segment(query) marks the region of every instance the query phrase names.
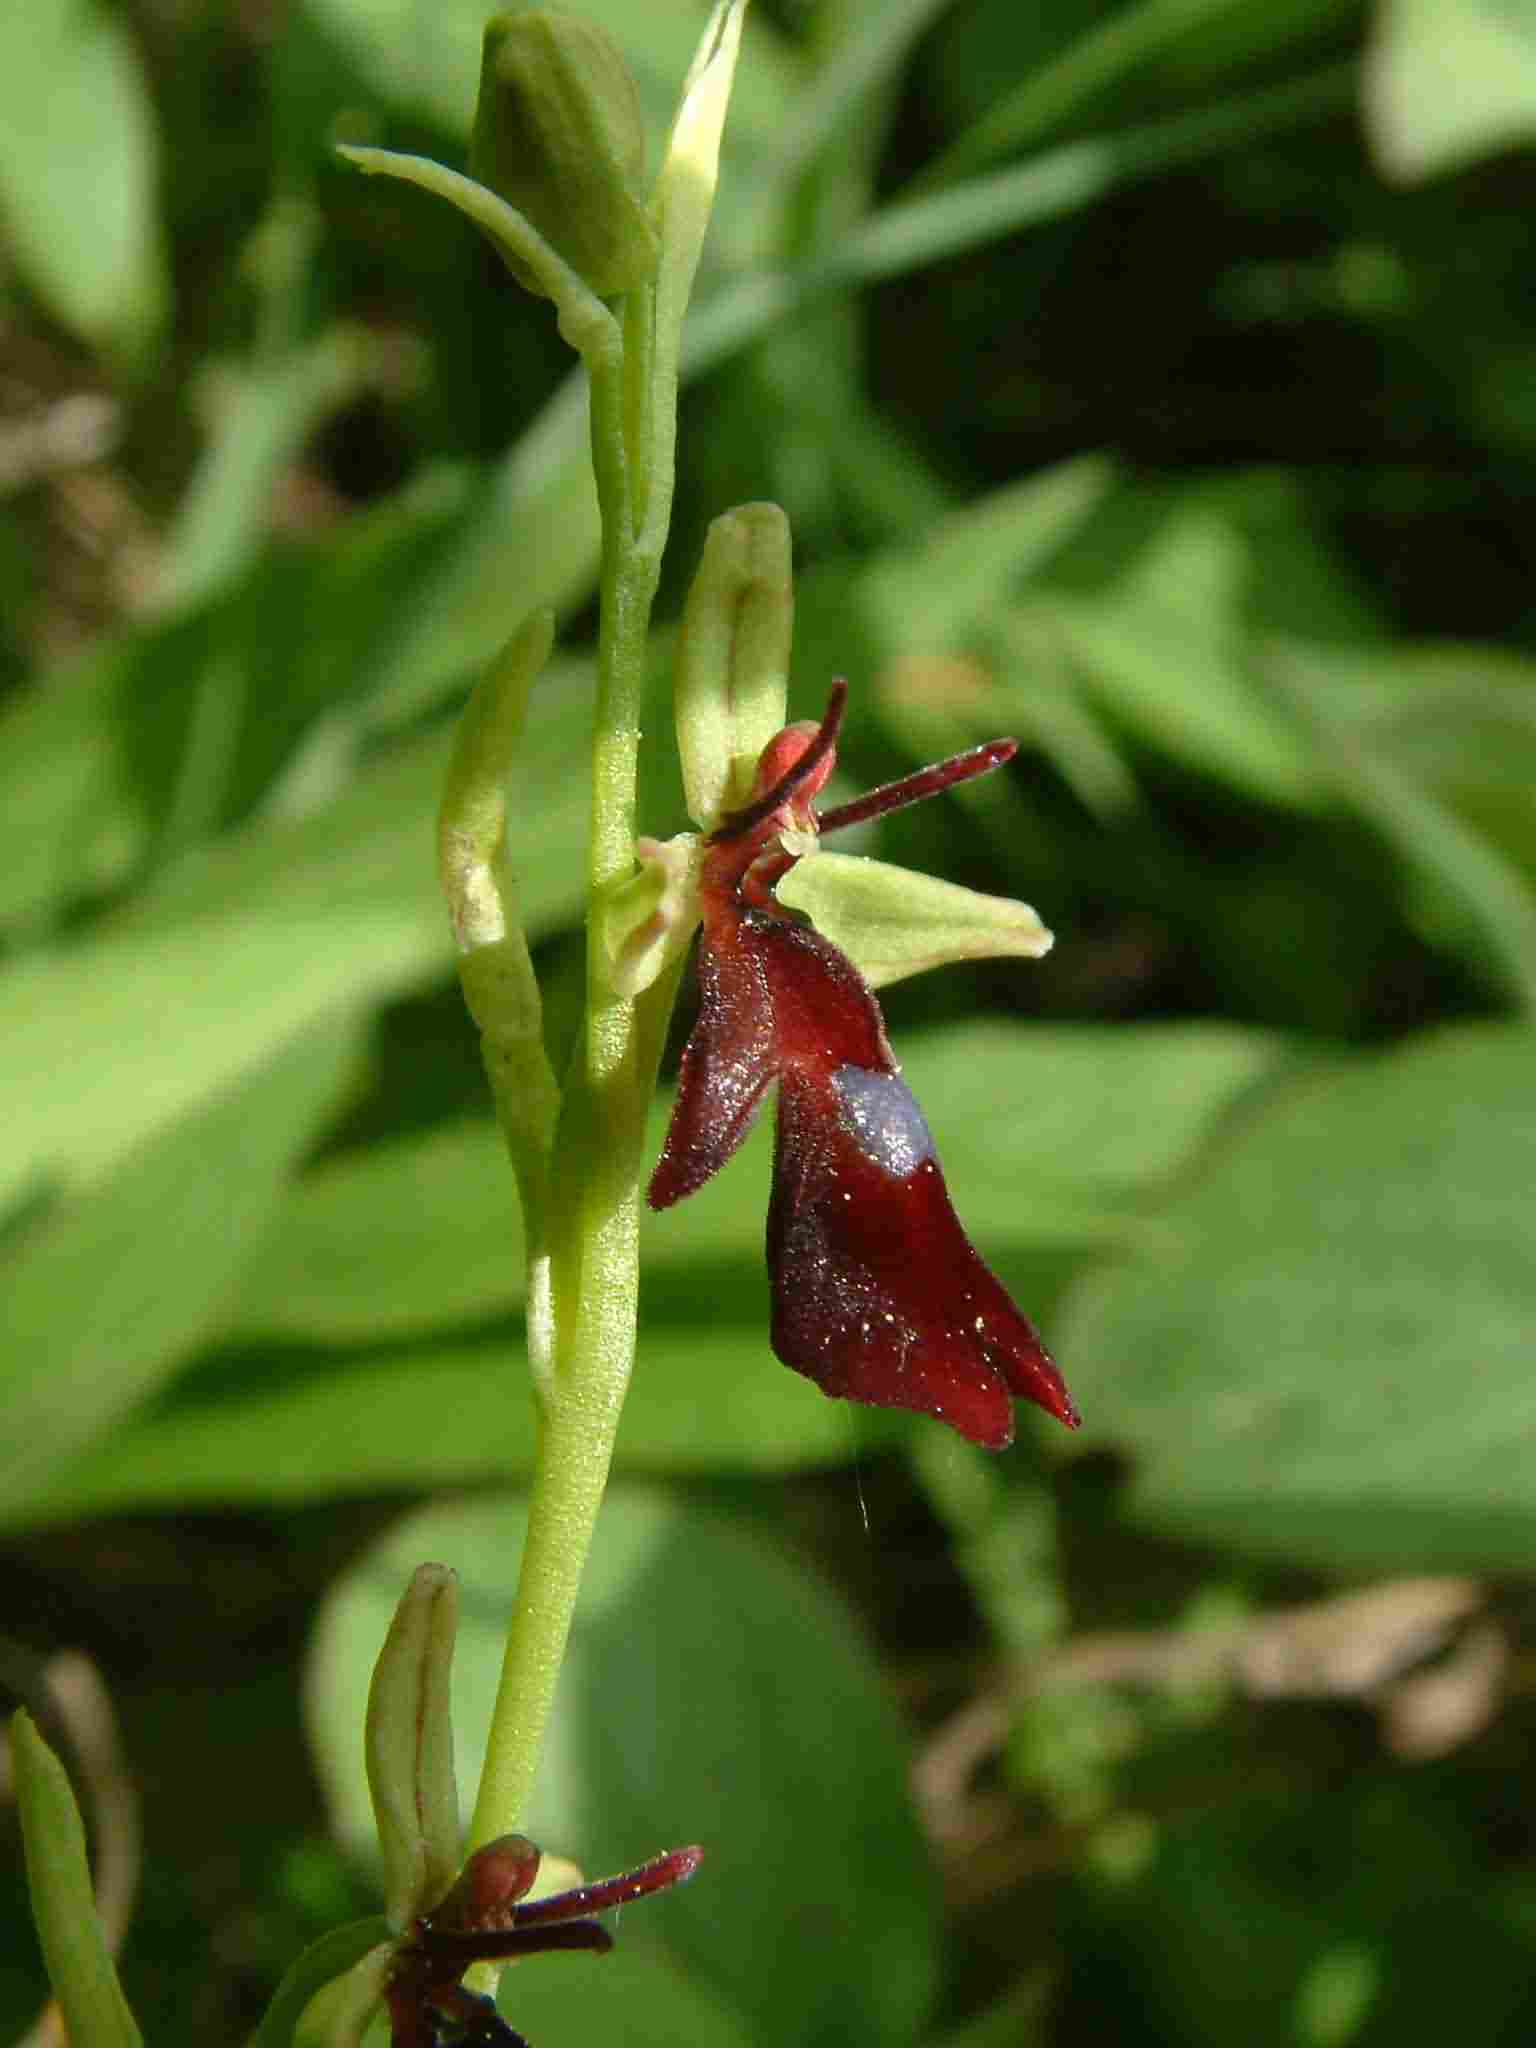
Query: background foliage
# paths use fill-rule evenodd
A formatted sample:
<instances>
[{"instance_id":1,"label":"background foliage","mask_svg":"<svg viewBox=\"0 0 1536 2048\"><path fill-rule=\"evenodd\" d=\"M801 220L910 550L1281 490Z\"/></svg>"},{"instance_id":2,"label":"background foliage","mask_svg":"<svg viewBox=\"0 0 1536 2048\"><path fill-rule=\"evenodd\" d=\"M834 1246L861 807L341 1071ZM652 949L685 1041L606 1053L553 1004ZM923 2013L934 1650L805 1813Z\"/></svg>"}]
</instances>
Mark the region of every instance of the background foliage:
<instances>
[{"instance_id":1,"label":"background foliage","mask_svg":"<svg viewBox=\"0 0 1536 2048\"><path fill-rule=\"evenodd\" d=\"M714 512L753 496L786 504L800 556L796 715L849 675L848 789L1006 729L1025 742L1014 771L881 828L882 851L1038 905L1060 940L1047 962L953 971L891 992L887 1014L971 1232L1051 1337L1087 1418L1077 1441L1033 1427L998 1461L923 1422L836 1409L767 1354L763 1144L651 1233L638 1377L537 1828L595 1871L697 1837L711 1857L693 1888L624 1923L618 1955L514 1972L508 2009L538 2043L1219 2044L1312 2048L1525 2038L1536 2018L1530 1592L1536 1547L1531 1190L1536 1184L1536 286L1536 15L1520 0L758 0L691 348L670 608ZM337 132L461 159L473 96L481 0L38 0L0 14L0 685L0 1037L6 1669L19 1689L62 1647L85 1650L117 1703L126 1762L94 1785L106 1833L142 1798L146 1855L125 1980L158 2042L235 2038L301 1941L370 1900L357 1800L358 1689L409 1563L444 1556L467 1577L462 1734L470 1759L511 1574L526 1456L514 1209L435 899L428 837L449 722L472 676L527 606L558 605L565 649L536 700L515 848L559 1036L573 1014L595 535L579 403L550 324L448 215L329 156ZM587 0L620 33L659 121L698 29L693 0ZM14 1875L0 2001L19 2028L39 1989ZM683 824L675 773L655 762L645 825ZM665 753L665 646L650 729Z\"/></svg>"}]
</instances>

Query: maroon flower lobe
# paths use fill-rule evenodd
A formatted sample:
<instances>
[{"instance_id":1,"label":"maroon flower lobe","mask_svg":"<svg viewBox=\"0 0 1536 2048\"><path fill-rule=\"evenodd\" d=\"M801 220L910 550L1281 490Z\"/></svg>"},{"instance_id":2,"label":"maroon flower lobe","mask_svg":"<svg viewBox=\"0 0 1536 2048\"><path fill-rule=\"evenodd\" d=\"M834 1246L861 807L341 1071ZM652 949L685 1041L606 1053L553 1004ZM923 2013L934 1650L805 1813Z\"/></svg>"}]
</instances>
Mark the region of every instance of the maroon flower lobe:
<instances>
[{"instance_id":1,"label":"maroon flower lobe","mask_svg":"<svg viewBox=\"0 0 1536 2048\"><path fill-rule=\"evenodd\" d=\"M821 726L789 726L763 751L753 801L726 819L710 839L701 877L700 1013L682 1057L677 1102L648 1199L659 1210L693 1192L724 1165L745 1138L772 1083L779 1087L768 1236L774 1352L833 1396L928 1413L988 1448L1004 1448L1013 1438L1012 1398L1030 1398L1072 1428L1080 1421L1065 1384L1033 1328L971 1246L953 1211L926 1122L898 1070L874 996L849 958L777 902L772 889L800 856L784 844L783 833L835 829L917 800L1008 760L1016 745L1006 739L970 751L817 817L815 798L831 771L847 686L838 683Z\"/></svg>"}]
</instances>

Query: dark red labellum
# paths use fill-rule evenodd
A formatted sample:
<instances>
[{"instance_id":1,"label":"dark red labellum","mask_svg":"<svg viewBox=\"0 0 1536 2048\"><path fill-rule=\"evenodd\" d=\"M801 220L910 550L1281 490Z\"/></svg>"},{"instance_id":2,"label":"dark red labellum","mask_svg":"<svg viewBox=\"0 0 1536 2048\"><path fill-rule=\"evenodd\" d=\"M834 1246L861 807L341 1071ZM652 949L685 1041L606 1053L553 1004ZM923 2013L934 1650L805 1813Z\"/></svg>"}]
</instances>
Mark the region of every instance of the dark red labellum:
<instances>
[{"instance_id":1,"label":"dark red labellum","mask_svg":"<svg viewBox=\"0 0 1536 2048\"><path fill-rule=\"evenodd\" d=\"M875 998L849 958L776 902L772 888L796 861L780 842L783 831L836 828L915 800L1010 758L1012 741L976 749L816 818L815 797L830 772L846 689L838 684L820 728L790 727L765 749L755 799L713 833L703 865L699 1017L683 1053L676 1106L649 1192L651 1206L661 1210L699 1187L725 1164L747 1135L770 1085L778 1083L775 1157L767 1236L774 1352L831 1396L932 1414L983 1446L1003 1449L1013 1438L1012 1398L1030 1398L1072 1428L1080 1421L1064 1382L1033 1328L970 1244L952 1209L926 1120L899 1073Z\"/></svg>"}]
</instances>

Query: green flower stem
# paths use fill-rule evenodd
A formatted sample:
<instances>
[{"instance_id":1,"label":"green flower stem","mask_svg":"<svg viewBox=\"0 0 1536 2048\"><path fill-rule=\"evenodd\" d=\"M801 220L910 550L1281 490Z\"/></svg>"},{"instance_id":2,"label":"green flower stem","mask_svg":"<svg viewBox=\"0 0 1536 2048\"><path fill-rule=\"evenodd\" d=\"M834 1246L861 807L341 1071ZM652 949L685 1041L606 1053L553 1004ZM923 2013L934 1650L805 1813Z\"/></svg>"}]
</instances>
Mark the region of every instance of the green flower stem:
<instances>
[{"instance_id":1,"label":"green flower stem","mask_svg":"<svg viewBox=\"0 0 1536 2048\"><path fill-rule=\"evenodd\" d=\"M594 727L585 1026L565 1089L551 1162L547 1209L553 1361L541 1409L526 1542L471 1835L472 1849L519 1826L534 1779L607 1476L635 1350L640 1196L648 1108L681 964L680 959L637 999L614 988L606 943L606 900L634 874L636 781L647 632L670 516L674 478L677 373L683 320L708 220L746 0L718 0L689 73L652 204L661 239L657 277L623 295L616 318L600 300L576 294L546 265L564 336L582 352L590 378L592 451L603 525L598 700ZM505 230L506 245L542 258L521 221Z\"/></svg>"},{"instance_id":2,"label":"green flower stem","mask_svg":"<svg viewBox=\"0 0 1536 2048\"><path fill-rule=\"evenodd\" d=\"M557 1168L549 1199L554 1366L543 1406L521 1570L471 1834L471 1849L519 1826L531 1790L607 1476L634 1355L637 1311L639 1207L647 1113L676 975L641 1004L612 990L599 916L589 917L586 1027L568 1082L555 1149ZM592 906L633 872L641 690L660 549L635 537L633 490L636 470L644 460L657 489L657 455L670 466L671 436L656 434L649 384L626 376L623 360L590 358L593 452L604 530L588 884Z\"/></svg>"}]
</instances>

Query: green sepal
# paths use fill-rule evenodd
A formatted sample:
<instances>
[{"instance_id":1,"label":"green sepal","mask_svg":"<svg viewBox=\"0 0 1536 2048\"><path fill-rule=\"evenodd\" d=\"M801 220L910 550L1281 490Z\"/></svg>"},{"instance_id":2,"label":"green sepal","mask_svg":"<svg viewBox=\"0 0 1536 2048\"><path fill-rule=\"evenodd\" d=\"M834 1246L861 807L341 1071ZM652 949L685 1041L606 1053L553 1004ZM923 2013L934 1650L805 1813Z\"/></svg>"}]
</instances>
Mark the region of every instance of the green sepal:
<instances>
[{"instance_id":1,"label":"green sepal","mask_svg":"<svg viewBox=\"0 0 1536 2048\"><path fill-rule=\"evenodd\" d=\"M309 1946L288 1969L249 2043L249 2048L294 2048L297 2040L313 2040L306 2018L313 2004L330 1985L358 1971L381 1992L396 1949L383 1918L372 1916L330 1930ZM350 1989L342 1998L350 2004Z\"/></svg>"},{"instance_id":2,"label":"green sepal","mask_svg":"<svg viewBox=\"0 0 1536 2048\"><path fill-rule=\"evenodd\" d=\"M397 1607L372 1675L365 1722L365 1757L383 1867L387 1923L399 1934L438 1902L453 1882L461 1861L459 1812L454 1771L449 1687L457 1619L457 1580L449 1567L425 1563L417 1568Z\"/></svg>"},{"instance_id":3,"label":"green sepal","mask_svg":"<svg viewBox=\"0 0 1536 2048\"><path fill-rule=\"evenodd\" d=\"M638 91L617 43L603 26L575 14L540 8L492 17L484 31L480 85L469 162L473 177L516 209L599 297L610 297L641 285L654 276L660 241L643 202L645 136ZM517 280L532 292L552 297L543 278L503 243L500 251Z\"/></svg>"},{"instance_id":4,"label":"green sepal","mask_svg":"<svg viewBox=\"0 0 1536 2048\"><path fill-rule=\"evenodd\" d=\"M706 831L714 829L723 813L748 801L759 754L785 724L793 616L791 541L787 517L776 504L758 503L736 507L712 521L684 609L675 658L675 707L684 786L689 815Z\"/></svg>"},{"instance_id":5,"label":"green sepal","mask_svg":"<svg viewBox=\"0 0 1536 2048\"><path fill-rule=\"evenodd\" d=\"M631 999L653 986L688 944L700 920L698 879L704 845L697 835L685 833L664 842L642 837L637 843L638 872L606 896L599 913L610 980L617 993Z\"/></svg>"},{"instance_id":6,"label":"green sepal","mask_svg":"<svg viewBox=\"0 0 1536 2048\"><path fill-rule=\"evenodd\" d=\"M872 986L876 988L940 965L966 959L1043 956L1054 940L1031 907L1014 900L983 894L910 870L866 858L819 852L800 861L779 884L776 893L786 906L806 912L818 932L848 956Z\"/></svg>"},{"instance_id":7,"label":"green sepal","mask_svg":"<svg viewBox=\"0 0 1536 2048\"><path fill-rule=\"evenodd\" d=\"M124 1996L95 1905L84 1828L67 1772L24 1709L13 1716L10 1725L12 1758L32 1909L48 1972L69 2039L83 2048L141 2048L142 2036Z\"/></svg>"},{"instance_id":8,"label":"green sepal","mask_svg":"<svg viewBox=\"0 0 1536 2048\"><path fill-rule=\"evenodd\" d=\"M377 2015L382 2011L385 1990L397 1957L397 1945L391 1940L371 1948L351 1969L325 1983L308 2001L282 2048L361 2048Z\"/></svg>"}]
</instances>

